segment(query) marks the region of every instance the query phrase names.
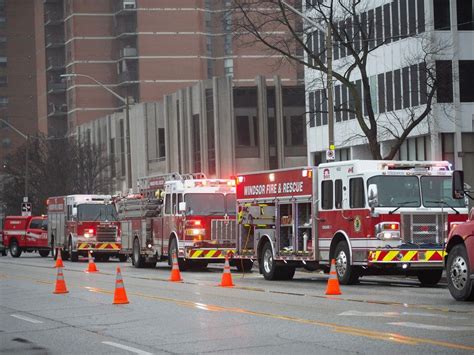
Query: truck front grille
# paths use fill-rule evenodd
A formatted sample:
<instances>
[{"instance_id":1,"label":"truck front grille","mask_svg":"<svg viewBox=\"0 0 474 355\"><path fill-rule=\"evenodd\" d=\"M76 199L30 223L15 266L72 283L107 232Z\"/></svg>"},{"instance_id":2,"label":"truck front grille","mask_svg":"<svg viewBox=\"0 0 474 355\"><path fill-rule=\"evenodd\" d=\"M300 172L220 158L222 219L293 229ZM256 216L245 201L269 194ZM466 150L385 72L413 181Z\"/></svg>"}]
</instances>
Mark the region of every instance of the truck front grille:
<instances>
[{"instance_id":1,"label":"truck front grille","mask_svg":"<svg viewBox=\"0 0 474 355\"><path fill-rule=\"evenodd\" d=\"M447 219L447 214L442 214L401 214L401 220L402 226L401 228L403 241L416 244L440 244L444 242L445 234L445 223Z\"/></svg>"},{"instance_id":2,"label":"truck front grille","mask_svg":"<svg viewBox=\"0 0 474 355\"><path fill-rule=\"evenodd\" d=\"M236 242L236 233L235 235L236 227L236 220L223 219L221 220L211 220L211 240L215 240L220 243L227 242Z\"/></svg>"},{"instance_id":3,"label":"truck front grille","mask_svg":"<svg viewBox=\"0 0 474 355\"><path fill-rule=\"evenodd\" d=\"M99 226L97 229L96 237L98 242L112 242L116 241L117 228L115 226L111 227L107 227Z\"/></svg>"}]
</instances>

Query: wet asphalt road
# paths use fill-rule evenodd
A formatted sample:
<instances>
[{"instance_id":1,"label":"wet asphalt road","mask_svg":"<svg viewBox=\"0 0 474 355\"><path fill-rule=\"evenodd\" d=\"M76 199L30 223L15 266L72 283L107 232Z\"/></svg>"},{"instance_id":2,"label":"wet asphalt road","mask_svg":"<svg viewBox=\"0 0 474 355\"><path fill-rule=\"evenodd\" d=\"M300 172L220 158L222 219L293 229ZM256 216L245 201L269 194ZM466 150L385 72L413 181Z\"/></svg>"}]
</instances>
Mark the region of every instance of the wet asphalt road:
<instances>
[{"instance_id":1,"label":"wet asphalt road","mask_svg":"<svg viewBox=\"0 0 474 355\"><path fill-rule=\"evenodd\" d=\"M56 279L53 260L34 253L15 259L10 256L0 258L0 353L51 354L147 354L188 354L205 353L250 354L298 353L336 354L399 353L419 354L474 353L474 303L459 303L452 299L444 283L430 289L419 287L417 280L397 277L365 277L359 285L341 287L342 296L324 296L328 276L319 273L297 272L293 281L265 281L255 268L252 273L243 275L231 270L235 288L218 288L223 266L215 265L205 270L182 272L183 283L172 283L168 281L170 270L166 263L159 263L155 269L134 269L131 264L114 261L96 264L100 273L90 274L83 272L87 267L87 260L76 263L65 261L64 275L69 294L53 295ZM129 304L113 305L117 265L121 269Z\"/></svg>"}]
</instances>

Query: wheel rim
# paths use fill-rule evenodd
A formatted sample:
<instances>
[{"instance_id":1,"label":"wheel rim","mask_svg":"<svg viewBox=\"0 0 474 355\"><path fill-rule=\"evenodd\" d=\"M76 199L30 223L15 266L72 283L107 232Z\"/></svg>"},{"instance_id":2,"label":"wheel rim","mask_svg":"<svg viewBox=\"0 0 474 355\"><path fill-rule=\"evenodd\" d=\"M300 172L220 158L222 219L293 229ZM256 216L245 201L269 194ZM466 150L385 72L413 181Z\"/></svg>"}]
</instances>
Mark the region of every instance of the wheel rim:
<instances>
[{"instance_id":1,"label":"wheel rim","mask_svg":"<svg viewBox=\"0 0 474 355\"><path fill-rule=\"evenodd\" d=\"M347 270L347 266L348 262L346 253L342 250L341 250L337 256L336 261L336 270L337 274L341 277L345 274Z\"/></svg>"},{"instance_id":2,"label":"wheel rim","mask_svg":"<svg viewBox=\"0 0 474 355\"><path fill-rule=\"evenodd\" d=\"M454 260L451 266L450 271L450 277L454 287L458 290L463 290L467 284L468 276L468 272L467 263L465 259L461 256L457 256Z\"/></svg>"},{"instance_id":3,"label":"wheel rim","mask_svg":"<svg viewBox=\"0 0 474 355\"><path fill-rule=\"evenodd\" d=\"M266 273L270 273L272 269L273 262L273 258L272 251L269 249L267 249L264 254L264 268Z\"/></svg>"},{"instance_id":4,"label":"wheel rim","mask_svg":"<svg viewBox=\"0 0 474 355\"><path fill-rule=\"evenodd\" d=\"M13 243L11 249L11 253L12 255L16 255L18 251L18 247L16 243Z\"/></svg>"}]
</instances>

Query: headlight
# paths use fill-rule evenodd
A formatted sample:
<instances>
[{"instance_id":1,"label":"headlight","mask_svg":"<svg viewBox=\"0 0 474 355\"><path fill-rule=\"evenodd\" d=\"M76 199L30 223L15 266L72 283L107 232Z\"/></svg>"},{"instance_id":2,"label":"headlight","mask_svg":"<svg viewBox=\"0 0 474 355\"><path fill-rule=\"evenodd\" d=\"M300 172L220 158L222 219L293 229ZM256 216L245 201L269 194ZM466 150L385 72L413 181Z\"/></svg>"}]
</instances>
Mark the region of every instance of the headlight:
<instances>
[{"instance_id":1,"label":"headlight","mask_svg":"<svg viewBox=\"0 0 474 355\"><path fill-rule=\"evenodd\" d=\"M375 227L375 233L377 238L383 240L396 240L400 239L400 224L397 222L384 222L377 224Z\"/></svg>"},{"instance_id":2,"label":"headlight","mask_svg":"<svg viewBox=\"0 0 474 355\"><path fill-rule=\"evenodd\" d=\"M90 235L87 231L85 234L84 232L84 237L86 238L90 238L91 237L91 233Z\"/></svg>"},{"instance_id":3,"label":"headlight","mask_svg":"<svg viewBox=\"0 0 474 355\"><path fill-rule=\"evenodd\" d=\"M205 235L205 229L201 228L190 228L185 230L185 235L188 236L194 236Z\"/></svg>"}]
</instances>

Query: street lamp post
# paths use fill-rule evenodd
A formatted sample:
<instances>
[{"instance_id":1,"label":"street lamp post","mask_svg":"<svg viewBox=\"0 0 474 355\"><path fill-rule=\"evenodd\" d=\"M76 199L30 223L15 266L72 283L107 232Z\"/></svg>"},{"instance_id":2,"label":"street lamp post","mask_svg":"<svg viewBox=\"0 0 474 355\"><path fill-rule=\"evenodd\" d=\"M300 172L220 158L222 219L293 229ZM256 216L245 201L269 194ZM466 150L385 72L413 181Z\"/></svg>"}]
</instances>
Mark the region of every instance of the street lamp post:
<instances>
[{"instance_id":1,"label":"street lamp post","mask_svg":"<svg viewBox=\"0 0 474 355\"><path fill-rule=\"evenodd\" d=\"M290 10L304 19L319 30L326 34L327 70L327 78L328 100L328 141L329 145L328 149L332 151L334 148L334 109L333 100L332 57L332 30L331 23L328 24L327 29L307 16L303 13L287 3L286 1L280 0L282 4L289 8Z\"/></svg>"},{"instance_id":2,"label":"street lamp post","mask_svg":"<svg viewBox=\"0 0 474 355\"><path fill-rule=\"evenodd\" d=\"M29 135L22 132L5 120L0 118L1 123L2 122L26 140L25 165L25 177L24 198L25 198L24 202L28 202L28 190L29 168Z\"/></svg>"},{"instance_id":3,"label":"street lamp post","mask_svg":"<svg viewBox=\"0 0 474 355\"><path fill-rule=\"evenodd\" d=\"M97 84L117 98L123 103L125 104L125 113L126 135L126 144L127 152L126 156L127 160L127 188L130 189L132 188L131 160L130 139L130 128L129 105L129 100L128 95L124 98L90 75L74 73L70 73L66 74L62 74L61 77L65 78L78 77L83 77L87 78L91 80Z\"/></svg>"}]
</instances>

